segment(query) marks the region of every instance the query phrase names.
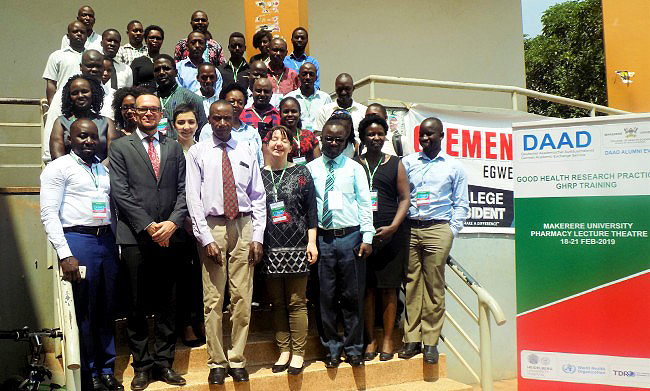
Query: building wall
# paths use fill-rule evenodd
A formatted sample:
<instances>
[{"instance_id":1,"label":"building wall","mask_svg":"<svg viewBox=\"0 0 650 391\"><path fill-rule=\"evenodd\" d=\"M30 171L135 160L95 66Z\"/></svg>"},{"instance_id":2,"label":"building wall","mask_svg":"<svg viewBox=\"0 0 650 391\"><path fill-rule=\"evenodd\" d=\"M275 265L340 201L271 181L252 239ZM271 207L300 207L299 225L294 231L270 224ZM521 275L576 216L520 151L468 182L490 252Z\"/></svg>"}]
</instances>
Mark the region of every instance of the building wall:
<instances>
[{"instance_id":1,"label":"building wall","mask_svg":"<svg viewBox=\"0 0 650 391\"><path fill-rule=\"evenodd\" d=\"M608 106L633 112L645 112L650 111L650 98L647 93L650 88L650 27L650 3L646 0L627 0L622 7L620 1L612 0L602 0L605 53L606 61L606 74L608 97ZM624 70L636 72L630 84L625 84L616 73L617 70Z\"/></svg>"}]
</instances>

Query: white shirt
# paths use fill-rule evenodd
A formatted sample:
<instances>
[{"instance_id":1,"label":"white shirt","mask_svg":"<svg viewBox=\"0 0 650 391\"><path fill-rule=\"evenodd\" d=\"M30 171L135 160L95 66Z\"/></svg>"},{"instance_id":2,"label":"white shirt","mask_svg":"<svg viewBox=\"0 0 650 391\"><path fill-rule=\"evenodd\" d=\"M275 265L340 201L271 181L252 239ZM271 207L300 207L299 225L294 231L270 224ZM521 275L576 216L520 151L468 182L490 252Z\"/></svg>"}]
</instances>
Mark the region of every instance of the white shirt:
<instances>
[{"instance_id":1,"label":"white shirt","mask_svg":"<svg viewBox=\"0 0 650 391\"><path fill-rule=\"evenodd\" d=\"M284 95L276 93L273 93L270 102L271 105L277 109L279 109L279 105L284 96ZM253 97L252 90L248 89L247 88L248 96L247 102L244 108L246 109L252 107L254 102Z\"/></svg>"},{"instance_id":2,"label":"white shirt","mask_svg":"<svg viewBox=\"0 0 650 391\"><path fill-rule=\"evenodd\" d=\"M354 128L355 138L358 143L358 126L361 120L364 118L367 107L353 100L352 105L348 108L344 109L340 107L336 101L322 106L319 111L314 122L314 131L322 131L322 127L332 114L335 111L340 109L345 110L351 115Z\"/></svg>"},{"instance_id":3,"label":"white shirt","mask_svg":"<svg viewBox=\"0 0 650 391\"><path fill-rule=\"evenodd\" d=\"M40 196L40 202L41 220L45 228L48 238L56 250L60 260L73 255L64 236L63 227L80 226L100 226L110 224L110 204L109 200L110 184L107 168L100 163L98 159L89 167L75 154L72 152L57 159L45 167L40 176L41 191ZM92 205L93 200L104 200L108 218L93 218Z\"/></svg>"},{"instance_id":4,"label":"white shirt","mask_svg":"<svg viewBox=\"0 0 650 391\"><path fill-rule=\"evenodd\" d=\"M94 31L87 39L84 46L85 50L93 49L103 53L103 49L101 45L101 39L102 41L102 36ZM65 48L70 46L69 39L67 35L68 34L64 34L61 41L61 49L65 49Z\"/></svg>"},{"instance_id":5,"label":"white shirt","mask_svg":"<svg viewBox=\"0 0 650 391\"><path fill-rule=\"evenodd\" d=\"M219 95L215 90L215 94L211 97L205 97L201 94L200 90L197 94L199 96L204 100L202 101L203 105L204 111L207 117L209 117L209 111L211 104L219 99Z\"/></svg>"},{"instance_id":6,"label":"white shirt","mask_svg":"<svg viewBox=\"0 0 650 391\"><path fill-rule=\"evenodd\" d=\"M133 84L133 76L132 72L131 67L115 59L114 58L113 62L116 73L117 81L117 88L127 87L131 87ZM108 83L110 86L110 81Z\"/></svg>"},{"instance_id":7,"label":"white shirt","mask_svg":"<svg viewBox=\"0 0 650 391\"><path fill-rule=\"evenodd\" d=\"M146 153L147 152L148 154L149 145L149 141L145 138L149 137L147 134L138 129L137 128L136 132L141 141ZM160 161L160 153L159 132L155 132L154 135L154 139L153 141L156 152L159 159Z\"/></svg>"},{"instance_id":8,"label":"white shirt","mask_svg":"<svg viewBox=\"0 0 650 391\"><path fill-rule=\"evenodd\" d=\"M60 86L53 97L50 107L48 110L46 121L43 127L42 144L43 155L42 158L45 163L48 163L51 159L49 147L49 142L54 123L62 114L62 86ZM105 84L103 87L105 92L103 104L99 114L112 120L114 119L114 114L111 106L112 104L114 90Z\"/></svg>"},{"instance_id":9,"label":"white shirt","mask_svg":"<svg viewBox=\"0 0 650 391\"><path fill-rule=\"evenodd\" d=\"M47 80L54 80L57 84L57 89L63 87L70 77L80 73L80 66L82 53L75 50L68 46L66 48L54 51L48 58L44 72L42 77Z\"/></svg>"},{"instance_id":10,"label":"white shirt","mask_svg":"<svg viewBox=\"0 0 650 391\"><path fill-rule=\"evenodd\" d=\"M298 101L301 107L301 116L302 128L310 130L315 131L314 123L317 115L321 107L332 102L329 94L319 90L315 90L315 93L308 97L302 94L301 89L297 89L286 94L285 97L293 97Z\"/></svg>"}]
</instances>

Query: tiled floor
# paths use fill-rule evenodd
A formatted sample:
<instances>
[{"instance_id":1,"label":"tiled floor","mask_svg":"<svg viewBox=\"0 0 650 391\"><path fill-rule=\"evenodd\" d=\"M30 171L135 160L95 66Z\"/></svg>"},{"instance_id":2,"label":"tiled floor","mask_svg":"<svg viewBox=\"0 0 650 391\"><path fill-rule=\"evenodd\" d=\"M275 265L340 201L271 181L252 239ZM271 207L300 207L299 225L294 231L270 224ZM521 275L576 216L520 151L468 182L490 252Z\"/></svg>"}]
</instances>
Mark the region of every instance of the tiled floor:
<instances>
[{"instance_id":1,"label":"tiled floor","mask_svg":"<svg viewBox=\"0 0 650 391\"><path fill-rule=\"evenodd\" d=\"M510 380L505 380L495 381L494 384L494 391L516 391L517 389L517 379L508 379ZM482 390L480 386L481 385L474 385L473 387L473 391L480 391Z\"/></svg>"}]
</instances>

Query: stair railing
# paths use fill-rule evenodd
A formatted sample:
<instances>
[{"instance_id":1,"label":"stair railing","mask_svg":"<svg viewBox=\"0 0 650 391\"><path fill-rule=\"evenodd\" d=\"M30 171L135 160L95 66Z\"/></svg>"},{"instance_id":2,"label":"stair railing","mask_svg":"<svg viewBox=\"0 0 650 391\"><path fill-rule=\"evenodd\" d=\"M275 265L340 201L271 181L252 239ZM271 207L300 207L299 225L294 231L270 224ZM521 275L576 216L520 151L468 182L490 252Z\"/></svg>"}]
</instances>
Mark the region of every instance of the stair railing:
<instances>
[{"instance_id":1,"label":"stair railing","mask_svg":"<svg viewBox=\"0 0 650 391\"><path fill-rule=\"evenodd\" d=\"M445 289L460 306L479 326L480 342L478 346L468 334L452 316L449 312L445 310L445 316L452 325L480 357L480 377L468 363L455 346L442 334L440 338L454 355L455 355L476 381L480 383L483 391L493 391L492 362L492 348L490 322L491 314L494 318L495 322L498 326L505 324L506 318L500 306L490 293L481 286L451 255L447 261L447 265L476 295L478 302L478 316L446 282Z\"/></svg>"}]
</instances>

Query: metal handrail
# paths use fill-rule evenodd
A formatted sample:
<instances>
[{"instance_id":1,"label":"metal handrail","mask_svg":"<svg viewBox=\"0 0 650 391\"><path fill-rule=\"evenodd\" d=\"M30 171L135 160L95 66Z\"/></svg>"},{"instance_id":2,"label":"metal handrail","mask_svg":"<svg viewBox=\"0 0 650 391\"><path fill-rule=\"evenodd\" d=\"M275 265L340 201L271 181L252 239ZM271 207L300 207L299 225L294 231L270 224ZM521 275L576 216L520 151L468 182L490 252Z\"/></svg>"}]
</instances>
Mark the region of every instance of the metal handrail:
<instances>
[{"instance_id":1,"label":"metal handrail","mask_svg":"<svg viewBox=\"0 0 650 391\"><path fill-rule=\"evenodd\" d=\"M496 85L490 84L434 80L375 75L370 75L361 79L354 83L355 89L369 84L369 100L376 100L375 88L377 84L384 84L444 88L457 89L492 92L510 93L512 101L512 110L519 111L518 96L520 95L572 106L590 110L590 115L595 117L596 113L611 114L626 114L630 112L592 103L545 93L540 92L516 86Z\"/></svg>"},{"instance_id":2,"label":"metal handrail","mask_svg":"<svg viewBox=\"0 0 650 391\"><path fill-rule=\"evenodd\" d=\"M498 303L487 290L482 287L453 257L449 256L446 263L476 295L478 300L478 316L473 312L454 290L445 283L445 288L451 295L479 326L480 344L480 349L476 344L462 328L458 322L445 310L445 315L452 325L479 355L481 369L480 378L476 373L462 356L453 344L445 337L441 335L441 339L454 355L458 358L461 363L481 385L483 391L493 391L491 335L490 326L490 313L494 316L495 321L498 326L503 325L506 321L503 311Z\"/></svg>"}]
</instances>

